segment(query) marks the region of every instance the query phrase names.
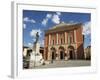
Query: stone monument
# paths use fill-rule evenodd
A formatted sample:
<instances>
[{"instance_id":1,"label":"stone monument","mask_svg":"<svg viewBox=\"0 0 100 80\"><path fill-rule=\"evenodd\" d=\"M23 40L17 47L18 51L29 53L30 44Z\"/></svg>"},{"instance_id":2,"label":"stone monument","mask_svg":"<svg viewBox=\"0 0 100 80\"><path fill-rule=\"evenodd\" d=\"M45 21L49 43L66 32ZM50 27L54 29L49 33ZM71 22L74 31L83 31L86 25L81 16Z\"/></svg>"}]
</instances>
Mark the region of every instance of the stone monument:
<instances>
[{"instance_id":1,"label":"stone monument","mask_svg":"<svg viewBox=\"0 0 100 80\"><path fill-rule=\"evenodd\" d=\"M29 64L30 68L34 68L35 66L39 66L43 64L44 62L44 60L41 53L39 52L40 48L39 37L38 31L36 34L36 39L35 37L36 41L34 43L31 55L30 56L30 66Z\"/></svg>"}]
</instances>

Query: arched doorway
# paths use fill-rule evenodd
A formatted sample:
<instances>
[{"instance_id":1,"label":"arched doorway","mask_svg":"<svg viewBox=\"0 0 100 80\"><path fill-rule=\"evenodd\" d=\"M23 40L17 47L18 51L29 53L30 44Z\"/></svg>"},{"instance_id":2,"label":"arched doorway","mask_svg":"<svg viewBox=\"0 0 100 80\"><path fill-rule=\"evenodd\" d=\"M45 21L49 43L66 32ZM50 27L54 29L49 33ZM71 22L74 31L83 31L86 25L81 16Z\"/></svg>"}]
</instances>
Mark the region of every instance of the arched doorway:
<instances>
[{"instance_id":1,"label":"arched doorway","mask_svg":"<svg viewBox=\"0 0 100 80\"><path fill-rule=\"evenodd\" d=\"M60 59L63 60L64 58L64 52L62 51L60 51Z\"/></svg>"},{"instance_id":2,"label":"arched doorway","mask_svg":"<svg viewBox=\"0 0 100 80\"><path fill-rule=\"evenodd\" d=\"M74 47L70 45L71 46L68 46L69 55L69 59L72 59L70 60L75 59L75 56Z\"/></svg>"},{"instance_id":3,"label":"arched doorway","mask_svg":"<svg viewBox=\"0 0 100 80\"><path fill-rule=\"evenodd\" d=\"M56 53L52 52L52 60L56 59L55 58L55 54Z\"/></svg>"},{"instance_id":4,"label":"arched doorway","mask_svg":"<svg viewBox=\"0 0 100 80\"><path fill-rule=\"evenodd\" d=\"M59 55L60 60L64 60L65 58L64 53L65 55L65 50L63 46L61 46L59 47L59 51L60 57Z\"/></svg>"},{"instance_id":5,"label":"arched doorway","mask_svg":"<svg viewBox=\"0 0 100 80\"><path fill-rule=\"evenodd\" d=\"M53 46L51 49L51 59L54 60L56 59L56 50Z\"/></svg>"},{"instance_id":6,"label":"arched doorway","mask_svg":"<svg viewBox=\"0 0 100 80\"><path fill-rule=\"evenodd\" d=\"M69 51L70 59L73 59L73 51L71 50Z\"/></svg>"}]
</instances>

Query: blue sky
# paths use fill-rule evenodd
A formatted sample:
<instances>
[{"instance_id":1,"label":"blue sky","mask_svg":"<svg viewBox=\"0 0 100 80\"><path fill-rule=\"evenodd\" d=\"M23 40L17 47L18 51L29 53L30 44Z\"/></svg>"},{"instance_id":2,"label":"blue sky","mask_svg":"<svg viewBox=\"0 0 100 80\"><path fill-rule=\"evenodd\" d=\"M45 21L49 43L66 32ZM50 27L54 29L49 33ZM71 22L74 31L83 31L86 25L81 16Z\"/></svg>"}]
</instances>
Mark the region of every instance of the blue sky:
<instances>
[{"instance_id":1,"label":"blue sky","mask_svg":"<svg viewBox=\"0 0 100 80\"><path fill-rule=\"evenodd\" d=\"M44 30L46 30L58 24L63 22L64 23L71 23L69 24L78 23L82 23L83 25L83 33L85 36L84 40L85 38L84 46L86 47L91 44L91 33L90 28L91 18L91 14L89 13L79 13L71 12L73 13L69 12L62 12L46 11L41 11L27 10L23 10L23 42L24 46L28 46L30 47L32 46L34 41L35 41L35 36L36 32L39 32L40 37L39 40L41 44L41 46L44 46Z\"/></svg>"}]
</instances>

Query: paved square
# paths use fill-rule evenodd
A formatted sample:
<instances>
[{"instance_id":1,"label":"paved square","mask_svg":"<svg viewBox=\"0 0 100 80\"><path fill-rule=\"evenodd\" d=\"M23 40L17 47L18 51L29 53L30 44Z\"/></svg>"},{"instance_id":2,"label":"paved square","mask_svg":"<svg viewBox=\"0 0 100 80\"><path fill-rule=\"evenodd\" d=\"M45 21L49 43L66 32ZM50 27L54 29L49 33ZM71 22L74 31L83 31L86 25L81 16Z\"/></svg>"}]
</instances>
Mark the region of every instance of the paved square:
<instances>
[{"instance_id":1,"label":"paved square","mask_svg":"<svg viewBox=\"0 0 100 80\"><path fill-rule=\"evenodd\" d=\"M58 68L62 67L60 68L65 67L77 67L86 66L90 66L91 65L91 61L89 60L69 60L67 61L53 61L53 63L48 64L39 66L34 68L37 68L35 69L41 68L39 69L44 68Z\"/></svg>"}]
</instances>

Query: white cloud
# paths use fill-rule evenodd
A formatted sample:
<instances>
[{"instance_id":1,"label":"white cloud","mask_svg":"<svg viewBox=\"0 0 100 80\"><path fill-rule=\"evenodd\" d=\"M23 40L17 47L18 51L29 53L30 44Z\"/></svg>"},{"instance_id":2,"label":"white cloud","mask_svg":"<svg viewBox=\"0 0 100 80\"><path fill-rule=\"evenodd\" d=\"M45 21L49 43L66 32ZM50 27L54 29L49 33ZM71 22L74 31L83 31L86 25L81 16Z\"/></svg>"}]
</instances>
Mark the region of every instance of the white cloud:
<instances>
[{"instance_id":1,"label":"white cloud","mask_svg":"<svg viewBox=\"0 0 100 80\"><path fill-rule=\"evenodd\" d=\"M36 21L32 19L31 18L30 22L35 23L36 23Z\"/></svg>"},{"instance_id":2,"label":"white cloud","mask_svg":"<svg viewBox=\"0 0 100 80\"><path fill-rule=\"evenodd\" d=\"M36 37L36 33L38 32L40 37L41 33L43 32L39 29L34 29L30 32L30 36L35 37Z\"/></svg>"},{"instance_id":3,"label":"white cloud","mask_svg":"<svg viewBox=\"0 0 100 80\"><path fill-rule=\"evenodd\" d=\"M23 20L26 22L36 23L37 22L33 19L30 19L27 17L26 16Z\"/></svg>"},{"instance_id":4,"label":"white cloud","mask_svg":"<svg viewBox=\"0 0 100 80\"><path fill-rule=\"evenodd\" d=\"M22 20L27 21L29 20L28 17L26 17Z\"/></svg>"},{"instance_id":5,"label":"white cloud","mask_svg":"<svg viewBox=\"0 0 100 80\"><path fill-rule=\"evenodd\" d=\"M47 13L46 18L48 18L48 19L52 17L52 14L48 14Z\"/></svg>"},{"instance_id":6,"label":"white cloud","mask_svg":"<svg viewBox=\"0 0 100 80\"><path fill-rule=\"evenodd\" d=\"M59 15L55 14L55 16L54 14L52 20L55 24L59 24L60 23L60 19Z\"/></svg>"},{"instance_id":7,"label":"white cloud","mask_svg":"<svg viewBox=\"0 0 100 80\"><path fill-rule=\"evenodd\" d=\"M59 24L60 22L60 18L61 12L57 12L54 14L47 14L45 18L44 19L43 18L42 25L46 26L47 22L48 24L48 22L50 18L52 22L56 24Z\"/></svg>"},{"instance_id":8,"label":"white cloud","mask_svg":"<svg viewBox=\"0 0 100 80\"><path fill-rule=\"evenodd\" d=\"M61 12L55 12L57 13L53 15L52 20L55 24L59 24L61 22L60 18L61 14Z\"/></svg>"},{"instance_id":9,"label":"white cloud","mask_svg":"<svg viewBox=\"0 0 100 80\"><path fill-rule=\"evenodd\" d=\"M61 14L61 12L56 12L56 14L60 16Z\"/></svg>"},{"instance_id":10,"label":"white cloud","mask_svg":"<svg viewBox=\"0 0 100 80\"><path fill-rule=\"evenodd\" d=\"M28 43L28 46L32 47L34 45L32 43Z\"/></svg>"},{"instance_id":11,"label":"white cloud","mask_svg":"<svg viewBox=\"0 0 100 80\"><path fill-rule=\"evenodd\" d=\"M26 24L23 24L23 28L26 29Z\"/></svg>"},{"instance_id":12,"label":"white cloud","mask_svg":"<svg viewBox=\"0 0 100 80\"><path fill-rule=\"evenodd\" d=\"M46 26L46 25L48 21L52 16L52 14L47 14L45 18L43 19L42 24L42 25Z\"/></svg>"},{"instance_id":13,"label":"white cloud","mask_svg":"<svg viewBox=\"0 0 100 80\"><path fill-rule=\"evenodd\" d=\"M83 24L83 34L86 35L91 34L91 22L87 22Z\"/></svg>"},{"instance_id":14,"label":"white cloud","mask_svg":"<svg viewBox=\"0 0 100 80\"><path fill-rule=\"evenodd\" d=\"M45 26L47 24L48 20L47 18L45 19L43 19L42 24L43 25Z\"/></svg>"}]
</instances>

